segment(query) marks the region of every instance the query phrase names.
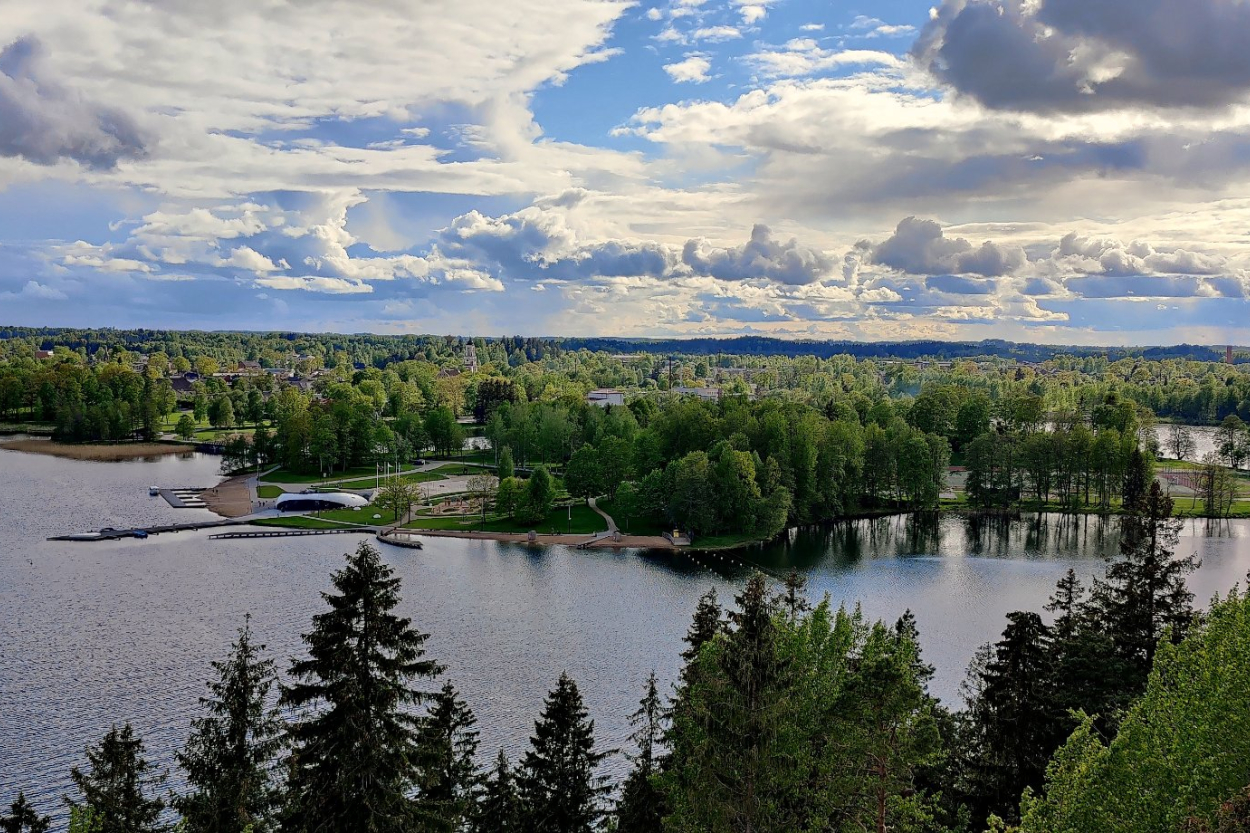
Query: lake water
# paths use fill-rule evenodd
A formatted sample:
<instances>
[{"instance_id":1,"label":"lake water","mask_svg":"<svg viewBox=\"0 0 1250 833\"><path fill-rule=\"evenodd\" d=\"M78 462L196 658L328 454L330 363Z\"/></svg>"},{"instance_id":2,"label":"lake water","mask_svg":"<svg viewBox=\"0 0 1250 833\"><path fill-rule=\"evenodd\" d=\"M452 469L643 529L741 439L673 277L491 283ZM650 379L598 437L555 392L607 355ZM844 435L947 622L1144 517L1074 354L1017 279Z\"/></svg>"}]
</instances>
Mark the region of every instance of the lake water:
<instances>
[{"instance_id":1,"label":"lake water","mask_svg":"<svg viewBox=\"0 0 1250 833\"><path fill-rule=\"evenodd\" d=\"M382 548L403 581L403 612L431 635L428 646L479 717L484 763L502 746L514 760L524 748L545 694L566 669L580 684L603 747L625 747L630 713L652 668L667 685L678 673L682 638L699 595L713 585L727 601L756 564L777 577L794 567L808 574L812 598L825 594L891 621L910 607L919 621L926 659L938 668L933 691L950 703L976 646L999 635L1011 609L1039 609L1070 565L1086 576L1102 572L1103 556L1115 552L1115 523L1048 515L1015 522L975 524L952 516L933 523L900 517L792 532L781 544L721 556L528 548L487 542L429 538L424 551ZM213 659L221 658L246 612L253 615L253 629L285 670L329 585L329 575L361 538L351 535L275 540L209 541L206 532L156 536L146 541L75 543L45 541L54 534L208 517L203 510L174 510L146 487L209 486L217 481L217 458L197 456L125 463L88 463L0 450L0 801L11 801L20 787L45 811L61 815L59 796L69 790L69 770L113 722L132 721L146 742L149 756L165 768L184 741ZM1204 564L1190 584L1201 600L1225 591L1250 570L1250 522L1187 524L1181 550L1198 552ZM617 776L628 766L619 756L607 768Z\"/></svg>"}]
</instances>

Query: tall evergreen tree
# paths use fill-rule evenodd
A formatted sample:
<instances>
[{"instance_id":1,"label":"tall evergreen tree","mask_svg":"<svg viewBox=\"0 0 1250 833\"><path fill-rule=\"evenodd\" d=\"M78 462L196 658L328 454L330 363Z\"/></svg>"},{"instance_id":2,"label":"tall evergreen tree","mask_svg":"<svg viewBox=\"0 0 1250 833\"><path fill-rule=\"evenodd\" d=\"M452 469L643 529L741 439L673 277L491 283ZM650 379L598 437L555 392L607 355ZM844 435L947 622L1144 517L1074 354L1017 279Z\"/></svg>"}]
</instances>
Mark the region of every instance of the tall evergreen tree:
<instances>
[{"instance_id":1,"label":"tall evergreen tree","mask_svg":"<svg viewBox=\"0 0 1250 833\"><path fill-rule=\"evenodd\" d=\"M702 647L713 639L724 629L723 612L718 602L715 588L709 588L700 598L690 628L683 640L688 646L680 655L687 664L697 657Z\"/></svg>"},{"instance_id":2,"label":"tall evergreen tree","mask_svg":"<svg viewBox=\"0 0 1250 833\"><path fill-rule=\"evenodd\" d=\"M783 590L777 600L787 612L793 621L802 613L811 610L811 605L807 600L804 594L807 586L807 577L796 570L791 570L786 574L783 585Z\"/></svg>"},{"instance_id":3,"label":"tall evergreen tree","mask_svg":"<svg viewBox=\"0 0 1250 833\"><path fill-rule=\"evenodd\" d=\"M272 829L279 796L271 773L280 746L283 725L276 711L266 703L276 680L273 660L261 657L265 646L253 643L248 616L226 661L211 663L218 676L209 685L210 695L199 700L207 715L192 721L192 732L185 749L175 757L186 772L191 791L173 802L185 821L188 833L239 833L248 828L257 833Z\"/></svg>"},{"instance_id":4,"label":"tall evergreen tree","mask_svg":"<svg viewBox=\"0 0 1250 833\"><path fill-rule=\"evenodd\" d=\"M494 767L484 780L470 829L472 833L518 833L522 830L520 803L515 779L502 749L498 753Z\"/></svg>"},{"instance_id":5,"label":"tall evergreen tree","mask_svg":"<svg viewBox=\"0 0 1250 833\"><path fill-rule=\"evenodd\" d=\"M46 816L39 816L32 805L28 801L20 790L17 799L12 805L7 815L0 815L0 830L4 833L46 833L50 825L50 818Z\"/></svg>"},{"instance_id":6,"label":"tall evergreen tree","mask_svg":"<svg viewBox=\"0 0 1250 833\"><path fill-rule=\"evenodd\" d=\"M1149 467L1145 457L1140 448L1134 448L1129 455L1122 488L1122 505L1126 510L1136 512L1142 509L1147 496L1151 479Z\"/></svg>"},{"instance_id":7,"label":"tall evergreen tree","mask_svg":"<svg viewBox=\"0 0 1250 833\"><path fill-rule=\"evenodd\" d=\"M635 730L631 737L638 750L632 757L634 766L623 785L621 798L617 807L617 833L659 833L664 812L662 796L652 780L657 771L664 726L664 711L658 692L657 678L653 670L648 679L646 691L638 709L631 717L631 724Z\"/></svg>"},{"instance_id":8,"label":"tall evergreen tree","mask_svg":"<svg viewBox=\"0 0 1250 833\"><path fill-rule=\"evenodd\" d=\"M419 680L435 677L443 668L423 655L427 635L416 630L409 619L396 615L400 582L374 548L364 541L332 579L336 592L322 594L331 609L314 617L312 631L302 637L309 648L309 658L293 662L289 673L297 682L282 688L281 705L301 710L288 729L290 748L284 829L312 833L401 833L411 828L412 804L409 797L418 780L417 736L419 720L409 708L426 702L432 693L413 687Z\"/></svg>"},{"instance_id":9,"label":"tall evergreen tree","mask_svg":"<svg viewBox=\"0 0 1250 833\"><path fill-rule=\"evenodd\" d=\"M68 800L71 807L90 814L95 833L156 833L163 829L158 821L166 803L158 797L149 797L165 780L165 775L153 775L151 765L143 756L143 741L135 735L131 726L127 723L123 728L111 727L98 746L86 750L89 768L85 773L76 767L71 769L71 777L80 794L80 801Z\"/></svg>"},{"instance_id":10,"label":"tall evergreen tree","mask_svg":"<svg viewBox=\"0 0 1250 833\"><path fill-rule=\"evenodd\" d=\"M475 716L450 683L446 683L434 698L429 712L421 721L417 742L417 759L419 763L417 815L425 831L463 831L472 814L478 783L475 763L478 741Z\"/></svg>"},{"instance_id":11,"label":"tall evergreen tree","mask_svg":"<svg viewBox=\"0 0 1250 833\"><path fill-rule=\"evenodd\" d=\"M1021 794L1027 786L1036 789L1041 785L1051 753L1062 737L1056 735L1057 717L1052 688L1053 674L1050 630L1034 612L1014 612L1008 615L1009 624L980 673L979 694L970 707L974 735L968 769L974 822L981 824L991 812L1005 818L1014 818Z\"/></svg>"},{"instance_id":12,"label":"tall evergreen tree","mask_svg":"<svg viewBox=\"0 0 1250 833\"><path fill-rule=\"evenodd\" d=\"M1122 688L1135 694L1143 691L1158 642L1167 628L1172 628L1174 643L1182 638L1193 616L1193 594L1187 589L1185 577L1199 567L1195 556L1174 557L1181 523L1172 517L1173 503L1156 482L1152 483L1138 511L1122 517L1120 549L1121 558L1108 566L1105 580L1095 582L1094 601L1103 626L1114 641L1117 653L1128 666L1128 676Z\"/></svg>"},{"instance_id":13,"label":"tall evergreen tree","mask_svg":"<svg viewBox=\"0 0 1250 833\"><path fill-rule=\"evenodd\" d=\"M542 716L536 723L530 749L521 763L517 780L521 807L521 828L524 833L586 833L593 830L603 815L601 800L609 789L595 771L607 753L594 750L594 721L590 720L577 686L566 674L562 674L555 689L547 696Z\"/></svg>"}]
</instances>

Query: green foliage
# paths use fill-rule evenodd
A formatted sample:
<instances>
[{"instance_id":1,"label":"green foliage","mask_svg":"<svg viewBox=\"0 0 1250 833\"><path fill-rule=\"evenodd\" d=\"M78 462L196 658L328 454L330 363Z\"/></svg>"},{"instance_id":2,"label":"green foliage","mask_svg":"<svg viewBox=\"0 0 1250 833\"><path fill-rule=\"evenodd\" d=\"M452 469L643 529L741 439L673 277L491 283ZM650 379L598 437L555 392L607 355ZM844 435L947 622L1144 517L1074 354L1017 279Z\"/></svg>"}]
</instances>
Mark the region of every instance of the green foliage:
<instances>
[{"instance_id":1,"label":"green foliage","mask_svg":"<svg viewBox=\"0 0 1250 833\"><path fill-rule=\"evenodd\" d=\"M521 806L514 775L502 750L500 750L494 766L485 778L470 827L471 833L520 833L522 826Z\"/></svg>"},{"instance_id":2,"label":"green foliage","mask_svg":"<svg viewBox=\"0 0 1250 833\"><path fill-rule=\"evenodd\" d=\"M269 704L269 694L276 681L273 660L261 657L265 647L253 643L249 623L244 624L227 660L211 664L218 677L209 683L210 696L200 699L206 715L193 720L191 734L184 750L176 755L179 764L186 772L190 791L174 800L174 806L182 816L187 833L238 833L244 826L257 833L273 830L280 795L273 779L273 763L279 751L283 723Z\"/></svg>"},{"instance_id":3,"label":"green foliage","mask_svg":"<svg viewBox=\"0 0 1250 833\"><path fill-rule=\"evenodd\" d=\"M501 482L515 476L515 469L512 452L510 447L504 446L500 452L497 466L496 475Z\"/></svg>"},{"instance_id":4,"label":"green foliage","mask_svg":"<svg viewBox=\"0 0 1250 833\"><path fill-rule=\"evenodd\" d=\"M289 756L284 830L326 833L368 830L380 833L407 831L412 811L409 795L419 782L418 743L419 722L408 707L426 702L434 693L413 687L416 682L440 674L442 667L423 656L427 636L415 629L409 619L395 615L400 582L370 544L363 542L332 579L335 591L324 595L330 609L314 617L312 631L303 636L310 655L291 664L291 684L282 686L281 705L297 710L297 717L288 727Z\"/></svg>"},{"instance_id":5,"label":"green foliage","mask_svg":"<svg viewBox=\"0 0 1250 833\"><path fill-rule=\"evenodd\" d=\"M542 520L550 513L556 494L555 483L546 467L540 465L533 469L522 493L517 497L513 515L518 522L534 524Z\"/></svg>"},{"instance_id":6,"label":"green foliage","mask_svg":"<svg viewBox=\"0 0 1250 833\"><path fill-rule=\"evenodd\" d=\"M39 816L32 805L28 802L24 794L20 790L17 798L11 806L8 814L0 815L0 830L4 833L46 833L50 825L50 819L46 816Z\"/></svg>"},{"instance_id":7,"label":"green foliage","mask_svg":"<svg viewBox=\"0 0 1250 833\"><path fill-rule=\"evenodd\" d=\"M478 740L475 717L449 682L434 696L428 713L421 721L418 734L416 754L419 768L418 791L415 810L419 829L426 831L461 831L473 816L478 784L475 762Z\"/></svg>"},{"instance_id":8,"label":"green foliage","mask_svg":"<svg viewBox=\"0 0 1250 833\"><path fill-rule=\"evenodd\" d=\"M162 829L159 820L166 803L154 794L165 779L164 775L153 775L151 765L143 756L144 744L134 733L130 725L126 724L119 730L114 724L97 747L89 747L86 751L89 769L85 772L76 767L71 769L71 777L79 793L79 801L70 800L70 807L90 815L82 823L93 831L100 833L156 833Z\"/></svg>"},{"instance_id":9,"label":"green foliage","mask_svg":"<svg viewBox=\"0 0 1250 833\"><path fill-rule=\"evenodd\" d=\"M1193 818L1204 824L1215 824L1223 804L1236 796L1250 780L1250 595L1235 590L1225 599L1216 601L1201 625L1179 644L1161 643L1144 696L1128 711L1114 740L1105 746L1094 729L1092 718L1086 717L1049 764L1044 795L1027 799L1022 806L1022 830L1028 833L1083 833L1095 830L1111 833L1142 833L1179 830Z\"/></svg>"},{"instance_id":10,"label":"green foliage","mask_svg":"<svg viewBox=\"0 0 1250 833\"><path fill-rule=\"evenodd\" d=\"M590 833L603 815L602 801L609 789L594 772L606 754L594 749L594 721L589 718L577 686L566 674L562 674L555 689L547 696L542 715L535 725L530 747L522 760L517 778L522 832L527 833Z\"/></svg>"},{"instance_id":11,"label":"green foliage","mask_svg":"<svg viewBox=\"0 0 1250 833\"><path fill-rule=\"evenodd\" d=\"M665 810L662 796L656 784L665 719L665 712L659 696L656 675L652 672L647 681L646 690L637 710L630 718L634 731L631 736L637 751L631 756L634 766L622 786L616 812L617 833L655 833L660 830Z\"/></svg>"}]
</instances>

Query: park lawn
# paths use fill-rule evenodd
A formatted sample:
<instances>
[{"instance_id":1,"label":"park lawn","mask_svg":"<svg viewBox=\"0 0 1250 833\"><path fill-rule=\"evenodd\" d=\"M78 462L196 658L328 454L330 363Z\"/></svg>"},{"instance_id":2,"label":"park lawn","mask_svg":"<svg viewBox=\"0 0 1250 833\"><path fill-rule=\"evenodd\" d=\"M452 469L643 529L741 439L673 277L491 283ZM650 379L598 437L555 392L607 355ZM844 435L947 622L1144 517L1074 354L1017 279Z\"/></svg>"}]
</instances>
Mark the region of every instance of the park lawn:
<instances>
[{"instance_id":1,"label":"park lawn","mask_svg":"<svg viewBox=\"0 0 1250 833\"><path fill-rule=\"evenodd\" d=\"M402 476L402 480L407 483L421 483L439 481L447 479L444 474L433 471L411 473ZM336 483L338 487L349 489L367 489L374 488L378 481L376 477L367 477L349 481ZM384 484L388 478L383 476L380 481Z\"/></svg>"},{"instance_id":2,"label":"park lawn","mask_svg":"<svg viewBox=\"0 0 1250 833\"><path fill-rule=\"evenodd\" d=\"M347 508L343 509L325 510L317 511L312 517L335 521L343 523L372 525L383 524L392 522L391 513L379 507L367 506L358 510ZM383 516L379 519L373 519L374 513Z\"/></svg>"},{"instance_id":3,"label":"park lawn","mask_svg":"<svg viewBox=\"0 0 1250 833\"><path fill-rule=\"evenodd\" d=\"M510 518L489 514L484 524L479 516L469 517L418 517L406 526L416 529L443 529L523 534L533 530L543 534L552 533L570 533L569 508L560 506L553 509L541 522L534 524L521 524ZM571 533L588 535L608 530L606 521L586 504L572 506Z\"/></svg>"},{"instance_id":4,"label":"park lawn","mask_svg":"<svg viewBox=\"0 0 1250 833\"><path fill-rule=\"evenodd\" d=\"M273 485L259 485L257 488L258 497L264 499L273 499L278 497L285 493L280 487Z\"/></svg>"},{"instance_id":5,"label":"park lawn","mask_svg":"<svg viewBox=\"0 0 1250 833\"><path fill-rule=\"evenodd\" d=\"M328 480L338 480L346 477L361 478L368 474L370 480L375 473L362 465L343 472L333 473L327 478L323 478L320 474L304 474L292 472L284 468L277 469L266 476L264 481L278 483L316 483Z\"/></svg>"},{"instance_id":6,"label":"park lawn","mask_svg":"<svg viewBox=\"0 0 1250 833\"><path fill-rule=\"evenodd\" d=\"M621 511L620 507L610 501L600 500L597 505L613 519L623 534L645 536L658 536L666 532L672 532L672 528L653 519L639 516L628 517Z\"/></svg>"},{"instance_id":7,"label":"park lawn","mask_svg":"<svg viewBox=\"0 0 1250 833\"><path fill-rule=\"evenodd\" d=\"M696 536L692 544L692 550L726 549L736 548L762 542L759 536L746 533L741 534L734 534L714 536Z\"/></svg>"},{"instance_id":8,"label":"park lawn","mask_svg":"<svg viewBox=\"0 0 1250 833\"><path fill-rule=\"evenodd\" d=\"M253 525L290 528L313 529L330 529L349 528L347 525L299 515L292 516L260 519L252 522Z\"/></svg>"}]
</instances>

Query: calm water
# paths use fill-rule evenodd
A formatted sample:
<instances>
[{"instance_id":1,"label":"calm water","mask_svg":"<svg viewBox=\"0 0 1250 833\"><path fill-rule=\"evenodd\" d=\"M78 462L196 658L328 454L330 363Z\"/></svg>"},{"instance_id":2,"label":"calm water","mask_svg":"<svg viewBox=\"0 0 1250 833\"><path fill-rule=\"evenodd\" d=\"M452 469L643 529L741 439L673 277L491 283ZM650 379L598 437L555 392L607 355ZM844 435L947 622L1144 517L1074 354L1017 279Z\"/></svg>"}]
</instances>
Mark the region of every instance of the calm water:
<instances>
[{"instance_id":1,"label":"calm water","mask_svg":"<svg viewBox=\"0 0 1250 833\"><path fill-rule=\"evenodd\" d=\"M676 677L681 638L700 593L715 584L725 599L741 585L751 561L777 576L795 566L809 574L812 597L825 593L891 621L909 607L917 614L927 659L938 667L934 691L950 703L975 647L1000 633L1008 610L1041 608L1059 575L1071 565L1087 576L1102 571L1102 555L1115 551L1115 527L1094 519L1044 516L1025 521L976 525L952 517L935 524L897 518L793 532L788 541L762 549L723 556L585 552L431 538L423 552L383 548L404 583L404 612L431 635L428 645L480 718L484 762L502 745L514 759L524 746L545 694L564 669L580 683L604 747L623 747L645 675L653 668L666 683ZM114 721L131 720L145 739L151 757L167 767L183 742L212 660L222 656L246 612L282 668L301 650L299 636L322 606L320 595L355 535L285 540L209 541L203 532L159 536L143 542L63 543L44 541L48 535L141 523L189 521L208 513L174 509L147 494L147 486L204 486L216 482L217 459L200 457L128 463L85 463L0 450L0 802L22 789L45 811L60 811L59 796L68 790L68 770ZM1182 547L1203 557L1203 567L1190 583L1200 599L1225 590L1250 570L1250 523L1188 525ZM627 763L615 758L610 771L619 775Z\"/></svg>"}]
</instances>

